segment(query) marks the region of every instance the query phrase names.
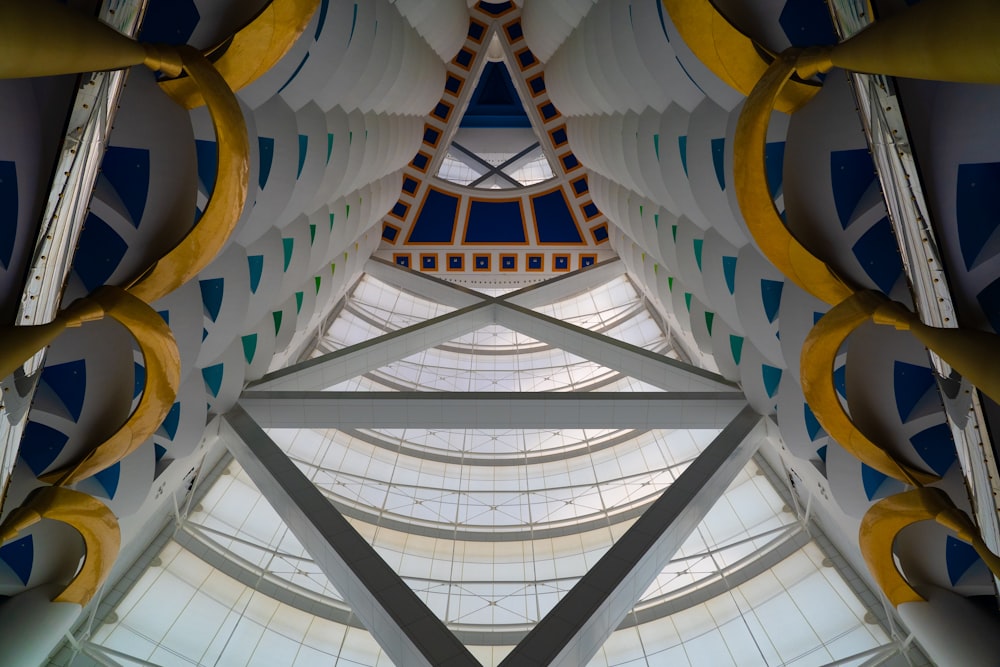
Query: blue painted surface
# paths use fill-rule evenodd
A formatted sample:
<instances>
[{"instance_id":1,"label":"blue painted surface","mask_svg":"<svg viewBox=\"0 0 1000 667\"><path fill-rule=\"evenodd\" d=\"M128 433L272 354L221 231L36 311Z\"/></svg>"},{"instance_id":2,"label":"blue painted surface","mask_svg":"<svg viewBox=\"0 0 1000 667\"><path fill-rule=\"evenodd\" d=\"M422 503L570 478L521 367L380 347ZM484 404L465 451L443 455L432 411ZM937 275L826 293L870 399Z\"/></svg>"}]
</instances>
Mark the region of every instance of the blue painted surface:
<instances>
[{"instance_id":1,"label":"blue painted surface","mask_svg":"<svg viewBox=\"0 0 1000 667\"><path fill-rule=\"evenodd\" d=\"M785 152L785 141L780 142L771 142L766 144L765 149L765 170L770 193L772 199L777 198L781 191L783 183L783 168Z\"/></svg>"},{"instance_id":2,"label":"blue painted surface","mask_svg":"<svg viewBox=\"0 0 1000 667\"><path fill-rule=\"evenodd\" d=\"M308 136L300 134L298 137L298 146L299 150L298 155L298 164L296 178L298 179L301 175L306 159L308 148Z\"/></svg>"},{"instance_id":3,"label":"blue painted surface","mask_svg":"<svg viewBox=\"0 0 1000 667\"><path fill-rule=\"evenodd\" d=\"M604 241L608 239L609 237L608 229L606 224L602 224L592 230L595 241L599 243Z\"/></svg>"},{"instance_id":4,"label":"blue painted surface","mask_svg":"<svg viewBox=\"0 0 1000 667\"><path fill-rule=\"evenodd\" d=\"M954 587L966 572L981 559L972 546L968 543L953 536L947 535L945 545L946 564L950 583Z\"/></svg>"},{"instance_id":5,"label":"blue painted surface","mask_svg":"<svg viewBox=\"0 0 1000 667\"><path fill-rule=\"evenodd\" d=\"M977 263L981 251L1000 226L1000 214L997 207L997 202L1000 198L1000 162L992 163L964 164L959 165L956 183L956 212L959 243L966 270L971 270Z\"/></svg>"},{"instance_id":6,"label":"blue painted surface","mask_svg":"<svg viewBox=\"0 0 1000 667\"><path fill-rule=\"evenodd\" d=\"M813 442L820 436L822 429L821 425L808 404L803 402L804 415L804 419L808 435Z\"/></svg>"},{"instance_id":7,"label":"blue painted surface","mask_svg":"<svg viewBox=\"0 0 1000 667\"><path fill-rule=\"evenodd\" d=\"M712 159L716 177L719 184L720 189L726 190L725 167L724 157L725 153L725 138L711 139Z\"/></svg>"},{"instance_id":8,"label":"blue painted surface","mask_svg":"<svg viewBox=\"0 0 1000 667\"><path fill-rule=\"evenodd\" d=\"M527 50L522 51L517 54L517 58L519 62L522 69L526 69L532 65L537 61L533 54L530 50L526 49Z\"/></svg>"},{"instance_id":9,"label":"blue painted surface","mask_svg":"<svg viewBox=\"0 0 1000 667\"><path fill-rule=\"evenodd\" d=\"M159 462L167 453L167 449L161 445L154 443L154 452L155 462Z\"/></svg>"},{"instance_id":10,"label":"blue painted surface","mask_svg":"<svg viewBox=\"0 0 1000 667\"><path fill-rule=\"evenodd\" d=\"M40 378L59 399L75 423L80 419L85 398L87 380L86 363L84 359L59 364L51 364L44 367Z\"/></svg>"},{"instance_id":11,"label":"blue painted surface","mask_svg":"<svg viewBox=\"0 0 1000 667\"><path fill-rule=\"evenodd\" d=\"M779 17L779 23L793 46L804 47L835 44L839 41L831 20L830 13L825 0L788 0L785 5Z\"/></svg>"},{"instance_id":12,"label":"blue painted surface","mask_svg":"<svg viewBox=\"0 0 1000 667\"><path fill-rule=\"evenodd\" d=\"M19 453L22 459L36 476L44 472L55 460L65 446L68 440L68 436L60 431L37 422L29 421L26 425Z\"/></svg>"},{"instance_id":13,"label":"blue painted surface","mask_svg":"<svg viewBox=\"0 0 1000 667\"><path fill-rule=\"evenodd\" d=\"M120 479L120 462L116 462L115 464L95 474L92 478L104 489L109 499L113 499L116 494Z\"/></svg>"},{"instance_id":14,"label":"blue painted surface","mask_svg":"<svg viewBox=\"0 0 1000 667\"><path fill-rule=\"evenodd\" d=\"M428 189L418 215L407 239L407 243L451 243L454 236L459 199L455 196L433 189Z\"/></svg>"},{"instance_id":15,"label":"blue painted surface","mask_svg":"<svg viewBox=\"0 0 1000 667\"><path fill-rule=\"evenodd\" d=\"M784 283L780 281L761 279L761 299L765 314L769 322L773 323L778 316Z\"/></svg>"},{"instance_id":16,"label":"blue painted surface","mask_svg":"<svg viewBox=\"0 0 1000 667\"><path fill-rule=\"evenodd\" d=\"M5 270L9 267L16 241L19 204L16 164L11 161L0 161L0 264Z\"/></svg>"},{"instance_id":17,"label":"blue painted surface","mask_svg":"<svg viewBox=\"0 0 1000 667\"><path fill-rule=\"evenodd\" d=\"M165 434L168 439L172 440L175 438L179 423L181 408L180 402L175 402L171 407L166 416L159 429Z\"/></svg>"},{"instance_id":18,"label":"blue painted surface","mask_svg":"<svg viewBox=\"0 0 1000 667\"><path fill-rule=\"evenodd\" d=\"M762 364L762 376L765 390L769 398L773 398L777 393L780 383L782 375L782 370L766 364Z\"/></svg>"},{"instance_id":19,"label":"blue painted surface","mask_svg":"<svg viewBox=\"0 0 1000 667\"><path fill-rule=\"evenodd\" d=\"M249 281L251 293L256 293L259 286L262 275L264 261L264 257L261 255L249 255L248 258Z\"/></svg>"},{"instance_id":20,"label":"blue painted surface","mask_svg":"<svg viewBox=\"0 0 1000 667\"><path fill-rule=\"evenodd\" d=\"M730 256L723 256L722 261L723 271L726 285L730 294L734 294L735 288L735 274L737 262L737 258Z\"/></svg>"},{"instance_id":21,"label":"blue painted surface","mask_svg":"<svg viewBox=\"0 0 1000 667\"><path fill-rule=\"evenodd\" d=\"M6 563L24 585L28 584L32 570L34 554L33 535L28 535L19 539L15 539L0 547L0 559Z\"/></svg>"},{"instance_id":22,"label":"blue painted surface","mask_svg":"<svg viewBox=\"0 0 1000 667\"><path fill-rule=\"evenodd\" d=\"M905 423L916 406L924 396L935 384L934 376L930 368L896 360L894 364L894 377L893 386L897 411L901 421Z\"/></svg>"},{"instance_id":23,"label":"blue painted surface","mask_svg":"<svg viewBox=\"0 0 1000 667\"><path fill-rule=\"evenodd\" d=\"M846 400L846 365L842 365L833 371L833 379L835 388L837 393Z\"/></svg>"},{"instance_id":24,"label":"blue painted surface","mask_svg":"<svg viewBox=\"0 0 1000 667\"><path fill-rule=\"evenodd\" d=\"M693 239L693 251L697 266L700 272L702 269L702 261L703 239Z\"/></svg>"},{"instance_id":25,"label":"blue painted surface","mask_svg":"<svg viewBox=\"0 0 1000 667\"><path fill-rule=\"evenodd\" d=\"M991 326L995 332L1000 332L1000 277L977 295L977 299Z\"/></svg>"},{"instance_id":26,"label":"blue painted surface","mask_svg":"<svg viewBox=\"0 0 1000 667\"><path fill-rule=\"evenodd\" d=\"M469 213L464 238L464 243L513 244L522 244L527 242L520 201L480 201L472 200L469 205Z\"/></svg>"},{"instance_id":27,"label":"blue painted surface","mask_svg":"<svg viewBox=\"0 0 1000 667\"><path fill-rule=\"evenodd\" d=\"M394 227L389 226L385 225L382 231L382 238L394 243L398 235L398 230Z\"/></svg>"},{"instance_id":28,"label":"blue painted surface","mask_svg":"<svg viewBox=\"0 0 1000 667\"><path fill-rule=\"evenodd\" d=\"M874 164L867 148L862 149L831 151L830 159L831 186L838 218L843 229L847 229L852 221L852 217L859 203L876 178Z\"/></svg>"},{"instance_id":29,"label":"blue painted surface","mask_svg":"<svg viewBox=\"0 0 1000 667\"><path fill-rule=\"evenodd\" d=\"M888 476L861 462L861 475L863 487L868 500L873 500L878 492L879 488L888 478Z\"/></svg>"},{"instance_id":30,"label":"blue painted surface","mask_svg":"<svg viewBox=\"0 0 1000 667\"><path fill-rule=\"evenodd\" d=\"M273 161L274 151L274 139L266 137L258 137L259 155L259 166L258 181L260 189L264 189L268 180Z\"/></svg>"},{"instance_id":31,"label":"blue painted surface","mask_svg":"<svg viewBox=\"0 0 1000 667\"><path fill-rule=\"evenodd\" d=\"M482 0L479 4L480 8L485 12L494 16L496 16L510 9L513 5L513 3L509 1L499 2L489 2Z\"/></svg>"},{"instance_id":32,"label":"blue painted surface","mask_svg":"<svg viewBox=\"0 0 1000 667\"><path fill-rule=\"evenodd\" d=\"M460 127L471 128L526 128L531 127L530 121L524 109L505 64L501 62L487 62L469 102L466 112L460 123Z\"/></svg>"},{"instance_id":33,"label":"blue painted surface","mask_svg":"<svg viewBox=\"0 0 1000 667\"><path fill-rule=\"evenodd\" d=\"M80 235L76 255L75 253L73 267L89 293L107 283L126 253L128 246L121 236L104 221L93 213L88 213L83 229Z\"/></svg>"},{"instance_id":34,"label":"blue painted surface","mask_svg":"<svg viewBox=\"0 0 1000 667\"><path fill-rule=\"evenodd\" d=\"M101 167L102 174L110 183L125 206L134 227L139 228L147 202L150 179L150 154L148 149L109 146L105 152Z\"/></svg>"},{"instance_id":35,"label":"blue painted surface","mask_svg":"<svg viewBox=\"0 0 1000 667\"><path fill-rule=\"evenodd\" d=\"M199 285L204 308L206 313L211 321L215 322L220 312L224 295L225 281L222 277L213 279L199 280Z\"/></svg>"},{"instance_id":36,"label":"blue painted surface","mask_svg":"<svg viewBox=\"0 0 1000 667\"><path fill-rule=\"evenodd\" d=\"M307 52L299 64L295 69L287 81L279 88L278 93L284 90L297 76L305 64L309 60L310 53Z\"/></svg>"},{"instance_id":37,"label":"blue painted surface","mask_svg":"<svg viewBox=\"0 0 1000 667\"><path fill-rule=\"evenodd\" d=\"M680 157L685 175L688 176L687 153L687 135L682 135L678 137L678 144Z\"/></svg>"},{"instance_id":38,"label":"blue painted surface","mask_svg":"<svg viewBox=\"0 0 1000 667\"><path fill-rule=\"evenodd\" d=\"M133 399L137 398L144 390L146 378L146 371L145 367L138 363L134 363L134 376Z\"/></svg>"},{"instance_id":39,"label":"blue painted surface","mask_svg":"<svg viewBox=\"0 0 1000 667\"><path fill-rule=\"evenodd\" d=\"M599 210L597 206L591 202L589 202L582 207L584 214L588 219L593 217L599 214Z\"/></svg>"},{"instance_id":40,"label":"blue painted surface","mask_svg":"<svg viewBox=\"0 0 1000 667\"><path fill-rule=\"evenodd\" d=\"M215 141L199 140L195 141L196 146L197 168L199 180L206 194L210 195L214 189L215 182L218 165L217 145Z\"/></svg>"},{"instance_id":41,"label":"blue painted surface","mask_svg":"<svg viewBox=\"0 0 1000 667\"><path fill-rule=\"evenodd\" d=\"M220 389L223 378L224 371L223 364L216 364L202 369L202 373L205 384L212 396L217 396Z\"/></svg>"},{"instance_id":42,"label":"blue painted surface","mask_svg":"<svg viewBox=\"0 0 1000 667\"><path fill-rule=\"evenodd\" d=\"M485 32L486 28L482 25L478 23L474 23L470 21L468 29L467 34L473 41L479 42L482 38Z\"/></svg>"},{"instance_id":43,"label":"blue painted surface","mask_svg":"<svg viewBox=\"0 0 1000 667\"><path fill-rule=\"evenodd\" d=\"M201 17L194 0L151 0L147 7L139 36L140 41L150 43L158 43L176 45L188 43Z\"/></svg>"},{"instance_id":44,"label":"blue painted surface","mask_svg":"<svg viewBox=\"0 0 1000 667\"><path fill-rule=\"evenodd\" d=\"M412 162L413 166L419 170L424 170L427 166L429 159L426 155L419 153L413 158Z\"/></svg>"},{"instance_id":45,"label":"blue painted surface","mask_svg":"<svg viewBox=\"0 0 1000 667\"><path fill-rule=\"evenodd\" d=\"M329 6L329 0L322 0L320 8L318 22L314 34L314 40L318 40L324 28Z\"/></svg>"},{"instance_id":46,"label":"blue painted surface","mask_svg":"<svg viewBox=\"0 0 1000 667\"><path fill-rule=\"evenodd\" d=\"M876 223L854 244L852 251L865 271L879 289L888 294L897 281L902 276L903 268L895 237L888 217L884 217Z\"/></svg>"},{"instance_id":47,"label":"blue painted surface","mask_svg":"<svg viewBox=\"0 0 1000 667\"><path fill-rule=\"evenodd\" d=\"M539 243L580 244L584 243L583 239L561 189L557 189L549 193L530 197Z\"/></svg>"},{"instance_id":48,"label":"blue painted surface","mask_svg":"<svg viewBox=\"0 0 1000 667\"><path fill-rule=\"evenodd\" d=\"M828 446L824 445L816 450L816 452L821 461L825 464L827 461Z\"/></svg>"},{"instance_id":49,"label":"blue painted surface","mask_svg":"<svg viewBox=\"0 0 1000 667\"><path fill-rule=\"evenodd\" d=\"M911 437L910 441L914 448L920 456L934 472L940 476L945 474L957 458L954 443L950 429L947 424L942 423L928 428Z\"/></svg>"}]
</instances>

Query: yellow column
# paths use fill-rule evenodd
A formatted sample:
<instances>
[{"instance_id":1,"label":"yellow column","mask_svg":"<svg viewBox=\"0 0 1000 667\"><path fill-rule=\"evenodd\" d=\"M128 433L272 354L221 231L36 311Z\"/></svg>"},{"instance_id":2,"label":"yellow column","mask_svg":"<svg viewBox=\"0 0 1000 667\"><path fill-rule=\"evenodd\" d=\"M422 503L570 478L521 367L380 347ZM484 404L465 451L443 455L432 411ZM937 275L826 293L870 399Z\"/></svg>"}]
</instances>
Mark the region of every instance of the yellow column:
<instances>
[{"instance_id":1,"label":"yellow column","mask_svg":"<svg viewBox=\"0 0 1000 667\"><path fill-rule=\"evenodd\" d=\"M938 328L925 325L918 316L897 303L888 302L873 313L875 323L892 325L901 330L908 330L925 346L937 354L948 364L985 394L995 401L1000 401L1000 336L983 331L958 328Z\"/></svg>"},{"instance_id":2,"label":"yellow column","mask_svg":"<svg viewBox=\"0 0 1000 667\"><path fill-rule=\"evenodd\" d=\"M51 0L0 0L0 78L24 78L118 69L140 64L176 77L181 71L180 59L169 49L164 50L153 46L140 44L116 31L93 17Z\"/></svg>"},{"instance_id":3,"label":"yellow column","mask_svg":"<svg viewBox=\"0 0 1000 667\"><path fill-rule=\"evenodd\" d=\"M73 303L65 310L60 312L52 322L43 325L27 326L12 326L0 328L0 378L7 377L37 352L48 345L68 327L77 327L86 321L98 320L104 317L104 309L97 303L84 298Z\"/></svg>"},{"instance_id":4,"label":"yellow column","mask_svg":"<svg viewBox=\"0 0 1000 667\"><path fill-rule=\"evenodd\" d=\"M1000 84L1000 3L995 0L923 0L918 4L907 8L887 18L877 21L853 37L837 45L807 49L798 60L800 75L838 67L853 71L921 79L971 83Z\"/></svg>"}]
</instances>

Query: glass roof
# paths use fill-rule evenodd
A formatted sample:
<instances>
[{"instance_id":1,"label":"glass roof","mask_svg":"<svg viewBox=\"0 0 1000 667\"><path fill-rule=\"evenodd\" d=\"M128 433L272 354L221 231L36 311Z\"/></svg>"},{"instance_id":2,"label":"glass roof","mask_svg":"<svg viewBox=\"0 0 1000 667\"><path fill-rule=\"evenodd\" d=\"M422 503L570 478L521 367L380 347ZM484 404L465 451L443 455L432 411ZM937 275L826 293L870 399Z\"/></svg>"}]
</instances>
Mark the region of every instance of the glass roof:
<instances>
[{"instance_id":1,"label":"glass roof","mask_svg":"<svg viewBox=\"0 0 1000 667\"><path fill-rule=\"evenodd\" d=\"M559 600L711 442L719 430L587 430L269 429L267 433L415 592L485 664L496 664ZM148 570L93 639L106 646L161 664L384 665L388 660L314 561L234 461L186 518L159 558L163 566ZM821 664L880 646L889 640L879 626L865 623L865 607L837 571L824 565L824 557L755 461L748 464L643 595L639 603L591 665ZM502 327L493 325L336 386L336 390L656 391L645 384ZM621 278L538 311L669 356L672 348L627 278ZM365 276L313 355L335 350L453 311Z\"/></svg>"}]
</instances>

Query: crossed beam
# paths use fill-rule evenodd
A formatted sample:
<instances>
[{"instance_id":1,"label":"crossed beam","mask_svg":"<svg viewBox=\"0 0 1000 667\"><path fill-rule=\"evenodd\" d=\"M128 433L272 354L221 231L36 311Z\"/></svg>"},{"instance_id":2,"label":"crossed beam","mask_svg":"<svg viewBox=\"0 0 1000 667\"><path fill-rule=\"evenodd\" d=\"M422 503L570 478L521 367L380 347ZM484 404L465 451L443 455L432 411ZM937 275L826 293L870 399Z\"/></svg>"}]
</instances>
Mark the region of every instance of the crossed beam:
<instances>
[{"instance_id":1,"label":"crossed beam","mask_svg":"<svg viewBox=\"0 0 1000 667\"><path fill-rule=\"evenodd\" d=\"M457 306L453 312L266 375L245 392L239 404L223 418L220 435L231 452L395 664L458 667L481 664L390 567L263 430L262 426L333 428L339 427L492 428L717 428L726 426L708 447L516 647L501 664L510 666L585 665L607 640L772 430L771 423L753 412L734 385L717 375L532 311L530 307L553 302L601 284L624 272L620 261L607 262L500 297L490 297L377 259L369 260L368 273L403 290ZM633 393L576 393L324 392L320 390L495 322L668 391Z\"/></svg>"}]
</instances>

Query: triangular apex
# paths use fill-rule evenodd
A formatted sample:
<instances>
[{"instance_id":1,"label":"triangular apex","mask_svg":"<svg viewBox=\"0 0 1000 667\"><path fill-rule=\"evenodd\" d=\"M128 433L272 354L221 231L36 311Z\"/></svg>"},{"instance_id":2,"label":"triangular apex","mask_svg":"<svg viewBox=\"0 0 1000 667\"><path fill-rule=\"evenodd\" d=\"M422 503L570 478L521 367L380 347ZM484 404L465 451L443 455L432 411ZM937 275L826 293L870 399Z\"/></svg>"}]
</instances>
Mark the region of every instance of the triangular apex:
<instances>
[{"instance_id":1,"label":"triangular apex","mask_svg":"<svg viewBox=\"0 0 1000 667\"><path fill-rule=\"evenodd\" d=\"M455 131L445 134L451 138L445 147L438 174L440 178L471 187L490 189L508 189L531 185L552 178L554 173L544 147L549 145L541 128L541 120L533 106L525 103L528 89L520 69L511 63L510 45L502 43L501 32L493 32L476 85L467 96L462 117L451 119Z\"/></svg>"},{"instance_id":2,"label":"triangular apex","mask_svg":"<svg viewBox=\"0 0 1000 667\"><path fill-rule=\"evenodd\" d=\"M485 64L478 83L470 99L465 113L460 122L460 128L531 128L531 123L516 90L508 69L503 61L490 61Z\"/></svg>"}]
</instances>

